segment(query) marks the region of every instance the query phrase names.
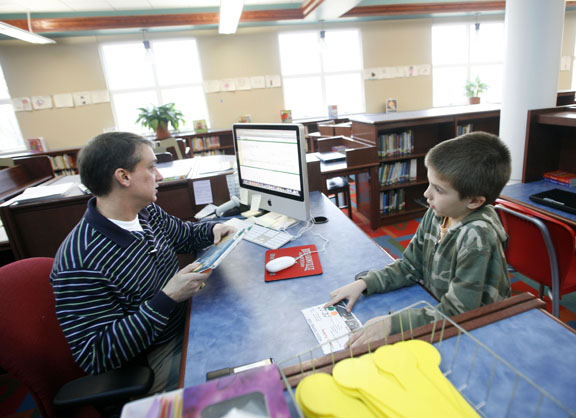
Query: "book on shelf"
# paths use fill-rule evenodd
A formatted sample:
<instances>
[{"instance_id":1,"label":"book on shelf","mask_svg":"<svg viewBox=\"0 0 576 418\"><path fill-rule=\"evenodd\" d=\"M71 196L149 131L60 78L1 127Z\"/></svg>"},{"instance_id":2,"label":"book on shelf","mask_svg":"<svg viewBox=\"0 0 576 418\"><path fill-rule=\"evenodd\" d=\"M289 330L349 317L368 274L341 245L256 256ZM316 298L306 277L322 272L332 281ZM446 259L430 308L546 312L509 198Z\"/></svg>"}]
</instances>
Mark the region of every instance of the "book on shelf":
<instances>
[{"instance_id":1,"label":"book on shelf","mask_svg":"<svg viewBox=\"0 0 576 418\"><path fill-rule=\"evenodd\" d=\"M554 170L556 171L544 172L544 179L553 183L562 185L572 187L576 186L576 173L560 170Z\"/></svg>"},{"instance_id":2,"label":"book on shelf","mask_svg":"<svg viewBox=\"0 0 576 418\"><path fill-rule=\"evenodd\" d=\"M379 168L379 178L381 186L388 186L399 183L410 181L415 181L417 178L417 159L410 159L410 160L384 164L381 164Z\"/></svg>"},{"instance_id":3,"label":"book on shelf","mask_svg":"<svg viewBox=\"0 0 576 418\"><path fill-rule=\"evenodd\" d=\"M414 149L414 139L412 130L408 130L400 133L382 134L378 136L378 153L380 157L390 157L406 155L413 153Z\"/></svg>"},{"instance_id":4,"label":"book on shelf","mask_svg":"<svg viewBox=\"0 0 576 418\"><path fill-rule=\"evenodd\" d=\"M383 214L402 212L405 208L406 203L405 200L405 194L404 189L397 189L395 190L385 191L380 193L380 212Z\"/></svg>"},{"instance_id":5,"label":"book on shelf","mask_svg":"<svg viewBox=\"0 0 576 418\"><path fill-rule=\"evenodd\" d=\"M465 134L470 133L473 131L473 125L469 123L470 124L467 124L457 125L457 136L460 136Z\"/></svg>"}]
</instances>

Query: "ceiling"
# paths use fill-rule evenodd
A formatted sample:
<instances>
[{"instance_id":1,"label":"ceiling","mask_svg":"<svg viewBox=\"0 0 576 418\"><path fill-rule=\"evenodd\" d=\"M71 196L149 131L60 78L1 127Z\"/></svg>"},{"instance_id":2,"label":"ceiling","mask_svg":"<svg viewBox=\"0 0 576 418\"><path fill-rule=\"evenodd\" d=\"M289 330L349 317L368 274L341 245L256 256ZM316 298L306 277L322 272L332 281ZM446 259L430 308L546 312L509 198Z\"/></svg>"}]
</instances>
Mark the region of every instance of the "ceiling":
<instances>
[{"instance_id":1,"label":"ceiling","mask_svg":"<svg viewBox=\"0 0 576 418\"><path fill-rule=\"evenodd\" d=\"M28 30L28 12L32 31L53 37L136 32L145 29L153 31L211 29L218 26L218 11L220 0L0 0L0 21ZM505 1L473 0L466 1L448 0L439 1L423 0L244 0L244 7L239 27L340 21L408 18L454 15L470 15L504 13ZM576 8L576 1L567 1L567 9Z\"/></svg>"}]
</instances>

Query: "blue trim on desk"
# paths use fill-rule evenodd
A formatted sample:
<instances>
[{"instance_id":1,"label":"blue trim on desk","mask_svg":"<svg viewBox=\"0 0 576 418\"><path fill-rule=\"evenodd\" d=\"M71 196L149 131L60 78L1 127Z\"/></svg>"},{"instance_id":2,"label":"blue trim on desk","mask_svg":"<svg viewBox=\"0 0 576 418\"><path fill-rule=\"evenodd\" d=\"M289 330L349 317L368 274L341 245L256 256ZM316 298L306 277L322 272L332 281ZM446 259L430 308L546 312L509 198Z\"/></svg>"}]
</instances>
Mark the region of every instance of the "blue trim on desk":
<instances>
[{"instance_id":1,"label":"blue trim on desk","mask_svg":"<svg viewBox=\"0 0 576 418\"><path fill-rule=\"evenodd\" d=\"M501 193L502 198L510 197L510 198L518 200L530 206L551 213L576 223L576 214L564 211L548 206L531 201L529 197L534 194L557 188L558 189L565 190L572 193L576 193L576 188L572 188L564 186L544 180L526 183L521 183L505 186Z\"/></svg>"}]
</instances>

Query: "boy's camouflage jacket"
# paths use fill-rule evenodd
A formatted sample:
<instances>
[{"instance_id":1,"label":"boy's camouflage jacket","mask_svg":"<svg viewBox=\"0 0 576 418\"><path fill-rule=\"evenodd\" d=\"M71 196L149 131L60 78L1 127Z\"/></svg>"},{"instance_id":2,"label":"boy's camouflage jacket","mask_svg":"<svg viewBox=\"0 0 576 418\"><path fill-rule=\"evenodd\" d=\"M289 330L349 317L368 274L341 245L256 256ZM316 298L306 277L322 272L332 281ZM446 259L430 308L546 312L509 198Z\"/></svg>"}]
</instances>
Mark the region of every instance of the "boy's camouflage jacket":
<instances>
[{"instance_id":1,"label":"boy's camouflage jacket","mask_svg":"<svg viewBox=\"0 0 576 418\"><path fill-rule=\"evenodd\" d=\"M368 285L365 293L386 292L420 282L441 302L436 308L445 315L450 316L501 300L510 295L510 282L503 249L507 241L507 236L492 205L487 205L475 211L460 222L449 229L443 239L438 243L443 218L437 217L431 209L426 212L416 233L401 258L380 271L372 270L361 278ZM421 308L402 312L403 329L407 330L410 319L413 328L433 321L433 316L429 309ZM392 325L392 334L400 331L400 315L395 315Z\"/></svg>"}]
</instances>

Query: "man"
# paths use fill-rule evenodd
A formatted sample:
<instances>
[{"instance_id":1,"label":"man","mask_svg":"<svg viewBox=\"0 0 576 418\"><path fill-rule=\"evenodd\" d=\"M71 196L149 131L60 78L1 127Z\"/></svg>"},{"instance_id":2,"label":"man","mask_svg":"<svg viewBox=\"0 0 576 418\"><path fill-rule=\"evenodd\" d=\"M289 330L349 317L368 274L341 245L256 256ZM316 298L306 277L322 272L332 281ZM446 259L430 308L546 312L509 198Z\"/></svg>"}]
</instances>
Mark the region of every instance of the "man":
<instances>
[{"instance_id":1,"label":"man","mask_svg":"<svg viewBox=\"0 0 576 418\"><path fill-rule=\"evenodd\" d=\"M191 264L178 271L177 253L189 253L218 242L224 236L234 232L234 228L222 224L185 222L168 214L156 205L158 182L163 179L156 166L156 159L151 142L137 135L124 132L114 132L99 135L91 140L78 156L78 165L82 182L94 195L83 218L63 242L55 258L51 279L55 296L57 317L77 362L87 373L96 374L130 363L146 361L155 372L155 379L151 393L176 388L185 310L185 302L200 290L210 273L193 273L197 263Z\"/></svg>"}]
</instances>

